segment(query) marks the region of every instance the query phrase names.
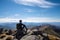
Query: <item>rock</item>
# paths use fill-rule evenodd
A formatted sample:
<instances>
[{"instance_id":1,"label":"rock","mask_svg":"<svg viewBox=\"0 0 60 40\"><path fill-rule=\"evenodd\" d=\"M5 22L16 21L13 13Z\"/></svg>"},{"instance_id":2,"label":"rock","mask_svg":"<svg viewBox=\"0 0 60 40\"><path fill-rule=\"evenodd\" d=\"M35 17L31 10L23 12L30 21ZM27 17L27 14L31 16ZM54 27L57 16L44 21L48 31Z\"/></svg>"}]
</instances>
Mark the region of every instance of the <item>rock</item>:
<instances>
[{"instance_id":1,"label":"rock","mask_svg":"<svg viewBox=\"0 0 60 40\"><path fill-rule=\"evenodd\" d=\"M2 38L6 37L6 34L1 34L0 37L0 39L4 39Z\"/></svg>"},{"instance_id":2,"label":"rock","mask_svg":"<svg viewBox=\"0 0 60 40\"><path fill-rule=\"evenodd\" d=\"M0 28L0 34L3 34L4 29L2 28Z\"/></svg>"},{"instance_id":3,"label":"rock","mask_svg":"<svg viewBox=\"0 0 60 40\"><path fill-rule=\"evenodd\" d=\"M27 35L23 37L22 36L21 40L40 40L38 36L34 35Z\"/></svg>"}]
</instances>

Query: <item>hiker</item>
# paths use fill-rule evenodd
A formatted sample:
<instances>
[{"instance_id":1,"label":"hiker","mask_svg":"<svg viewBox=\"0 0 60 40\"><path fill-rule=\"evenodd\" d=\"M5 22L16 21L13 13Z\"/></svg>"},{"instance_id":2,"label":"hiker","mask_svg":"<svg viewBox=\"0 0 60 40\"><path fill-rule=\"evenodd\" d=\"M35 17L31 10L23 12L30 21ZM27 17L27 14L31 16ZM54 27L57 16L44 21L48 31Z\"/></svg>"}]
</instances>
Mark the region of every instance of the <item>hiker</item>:
<instances>
[{"instance_id":1,"label":"hiker","mask_svg":"<svg viewBox=\"0 0 60 40\"><path fill-rule=\"evenodd\" d=\"M24 36L27 31L27 27L22 23L22 20L19 20L19 22L16 26L17 31L16 36L17 39L19 40Z\"/></svg>"}]
</instances>

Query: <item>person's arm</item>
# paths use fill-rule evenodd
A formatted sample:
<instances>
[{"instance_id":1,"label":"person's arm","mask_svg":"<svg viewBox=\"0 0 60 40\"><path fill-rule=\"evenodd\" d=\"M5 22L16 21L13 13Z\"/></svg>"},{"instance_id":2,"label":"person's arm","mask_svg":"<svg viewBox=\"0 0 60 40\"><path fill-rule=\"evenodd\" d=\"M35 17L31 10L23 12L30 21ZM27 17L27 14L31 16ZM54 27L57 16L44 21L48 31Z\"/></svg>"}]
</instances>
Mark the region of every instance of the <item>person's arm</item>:
<instances>
[{"instance_id":1,"label":"person's arm","mask_svg":"<svg viewBox=\"0 0 60 40\"><path fill-rule=\"evenodd\" d=\"M24 27L24 29L25 27L27 31L28 30L25 24Z\"/></svg>"}]
</instances>

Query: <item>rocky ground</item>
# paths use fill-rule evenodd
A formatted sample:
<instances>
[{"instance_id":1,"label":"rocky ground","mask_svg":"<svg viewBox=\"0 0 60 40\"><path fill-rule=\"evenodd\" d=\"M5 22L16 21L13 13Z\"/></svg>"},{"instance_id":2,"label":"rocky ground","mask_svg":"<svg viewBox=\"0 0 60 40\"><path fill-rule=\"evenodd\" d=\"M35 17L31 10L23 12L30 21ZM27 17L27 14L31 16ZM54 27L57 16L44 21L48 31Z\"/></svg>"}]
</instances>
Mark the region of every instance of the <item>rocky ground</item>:
<instances>
[{"instance_id":1,"label":"rocky ground","mask_svg":"<svg viewBox=\"0 0 60 40\"><path fill-rule=\"evenodd\" d=\"M47 26L43 27L33 28L29 28L26 35L21 38L20 40L60 40L59 34L56 33L53 29L48 27L49 26ZM11 30L9 34L9 32L7 33L6 29L5 32L1 33L0 36L0 40L17 40L13 34L15 34L16 31L14 30L15 31L12 30ZM11 32L12 31L12 34ZM10 33L11 33L11 34L10 35Z\"/></svg>"}]
</instances>

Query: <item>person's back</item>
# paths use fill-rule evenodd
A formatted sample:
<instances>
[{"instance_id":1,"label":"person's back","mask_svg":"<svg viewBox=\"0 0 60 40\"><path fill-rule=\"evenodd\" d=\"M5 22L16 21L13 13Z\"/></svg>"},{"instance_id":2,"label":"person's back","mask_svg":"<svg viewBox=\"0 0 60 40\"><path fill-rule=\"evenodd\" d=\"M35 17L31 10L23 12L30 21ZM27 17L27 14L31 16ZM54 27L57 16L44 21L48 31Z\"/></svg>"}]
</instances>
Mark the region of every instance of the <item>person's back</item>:
<instances>
[{"instance_id":1,"label":"person's back","mask_svg":"<svg viewBox=\"0 0 60 40\"><path fill-rule=\"evenodd\" d=\"M16 38L19 40L20 40L21 37L24 36L24 28L25 28L27 32L27 29L25 25L23 23L22 25L22 20L18 21L21 22L16 25L17 31Z\"/></svg>"},{"instance_id":2,"label":"person's back","mask_svg":"<svg viewBox=\"0 0 60 40\"><path fill-rule=\"evenodd\" d=\"M17 26L17 30L23 30L23 24L22 23L18 23Z\"/></svg>"}]
</instances>

